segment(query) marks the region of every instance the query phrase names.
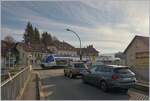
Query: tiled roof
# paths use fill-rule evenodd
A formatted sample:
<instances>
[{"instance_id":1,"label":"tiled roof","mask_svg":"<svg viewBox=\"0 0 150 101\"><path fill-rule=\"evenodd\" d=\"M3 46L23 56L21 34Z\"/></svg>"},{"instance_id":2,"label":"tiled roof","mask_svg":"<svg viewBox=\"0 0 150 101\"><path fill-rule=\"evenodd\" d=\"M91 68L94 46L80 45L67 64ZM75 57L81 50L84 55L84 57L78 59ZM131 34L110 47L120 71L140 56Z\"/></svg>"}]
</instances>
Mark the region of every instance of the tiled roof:
<instances>
[{"instance_id":1,"label":"tiled roof","mask_svg":"<svg viewBox=\"0 0 150 101\"><path fill-rule=\"evenodd\" d=\"M18 43L19 46L23 47L24 50L28 52L44 52L48 51L44 45L42 44L28 44L22 43Z\"/></svg>"},{"instance_id":2,"label":"tiled roof","mask_svg":"<svg viewBox=\"0 0 150 101\"><path fill-rule=\"evenodd\" d=\"M82 52L87 53L99 53L96 49L92 46L93 47L81 48ZM79 50L80 52L80 48L76 48L78 52Z\"/></svg>"},{"instance_id":3,"label":"tiled roof","mask_svg":"<svg viewBox=\"0 0 150 101\"><path fill-rule=\"evenodd\" d=\"M63 41L64 42L57 41L55 43L54 41L54 46L58 49L56 50L69 51L76 51L75 47L74 47L68 43Z\"/></svg>"}]
</instances>

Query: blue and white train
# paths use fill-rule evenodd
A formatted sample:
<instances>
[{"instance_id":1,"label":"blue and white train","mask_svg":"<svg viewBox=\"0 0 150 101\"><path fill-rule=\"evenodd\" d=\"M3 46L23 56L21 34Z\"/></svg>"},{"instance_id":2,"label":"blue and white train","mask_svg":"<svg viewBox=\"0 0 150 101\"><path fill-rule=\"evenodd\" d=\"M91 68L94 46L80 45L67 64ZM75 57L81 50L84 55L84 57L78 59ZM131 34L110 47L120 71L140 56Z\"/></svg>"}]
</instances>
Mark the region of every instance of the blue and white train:
<instances>
[{"instance_id":1,"label":"blue and white train","mask_svg":"<svg viewBox=\"0 0 150 101\"><path fill-rule=\"evenodd\" d=\"M42 68L48 68L56 66L69 66L67 65L71 62L69 61L73 61L71 57L63 57L52 55L47 55L49 56L45 56L44 59L43 59L41 64Z\"/></svg>"}]
</instances>

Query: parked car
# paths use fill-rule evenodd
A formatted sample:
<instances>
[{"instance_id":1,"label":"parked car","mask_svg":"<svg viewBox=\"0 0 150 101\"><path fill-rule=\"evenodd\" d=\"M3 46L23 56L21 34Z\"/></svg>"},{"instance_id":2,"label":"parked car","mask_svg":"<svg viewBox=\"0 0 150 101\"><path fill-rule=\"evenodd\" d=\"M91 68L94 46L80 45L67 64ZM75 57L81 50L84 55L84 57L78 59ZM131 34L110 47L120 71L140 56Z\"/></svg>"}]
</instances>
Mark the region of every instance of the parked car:
<instances>
[{"instance_id":1,"label":"parked car","mask_svg":"<svg viewBox=\"0 0 150 101\"><path fill-rule=\"evenodd\" d=\"M90 83L100 87L104 92L106 92L110 90L108 89L115 88L121 88L126 90L126 91L131 87L135 85L136 81L135 74L126 66L110 65L92 65L92 66L89 73L88 73L84 75L83 75L82 79L84 83Z\"/></svg>"},{"instance_id":2,"label":"parked car","mask_svg":"<svg viewBox=\"0 0 150 101\"><path fill-rule=\"evenodd\" d=\"M71 78L78 76L82 76L82 75L87 73L88 72L88 68L87 68L86 64L85 64L82 62L74 62L70 63L70 65L66 68L64 70L64 75Z\"/></svg>"}]
</instances>

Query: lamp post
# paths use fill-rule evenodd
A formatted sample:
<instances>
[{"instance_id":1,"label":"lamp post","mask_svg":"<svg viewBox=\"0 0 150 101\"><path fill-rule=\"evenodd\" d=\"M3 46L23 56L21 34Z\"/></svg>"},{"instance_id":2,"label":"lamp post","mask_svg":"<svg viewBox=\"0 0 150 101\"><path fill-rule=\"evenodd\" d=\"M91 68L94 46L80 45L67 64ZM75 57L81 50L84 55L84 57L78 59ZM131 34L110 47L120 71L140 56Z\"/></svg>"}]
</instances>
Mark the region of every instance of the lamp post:
<instances>
[{"instance_id":1,"label":"lamp post","mask_svg":"<svg viewBox=\"0 0 150 101\"><path fill-rule=\"evenodd\" d=\"M81 47L81 40L78 34L74 31L70 29L66 29L66 31L68 31L72 32L76 35L79 40L80 44L80 62L82 60L82 56Z\"/></svg>"}]
</instances>

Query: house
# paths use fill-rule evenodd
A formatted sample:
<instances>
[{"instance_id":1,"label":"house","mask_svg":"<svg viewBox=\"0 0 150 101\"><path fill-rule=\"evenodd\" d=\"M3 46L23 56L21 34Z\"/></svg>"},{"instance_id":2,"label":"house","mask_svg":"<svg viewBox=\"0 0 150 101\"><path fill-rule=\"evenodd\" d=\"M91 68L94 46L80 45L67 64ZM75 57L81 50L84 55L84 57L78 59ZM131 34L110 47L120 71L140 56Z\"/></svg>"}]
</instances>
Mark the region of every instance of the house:
<instances>
[{"instance_id":1,"label":"house","mask_svg":"<svg viewBox=\"0 0 150 101\"><path fill-rule=\"evenodd\" d=\"M16 43L12 42L14 43L10 42L9 42L2 40L1 41L1 59L2 61L1 62L2 68L5 67L3 68L8 67L12 67L17 63L18 59L18 54L19 54L15 47L16 47Z\"/></svg>"},{"instance_id":2,"label":"house","mask_svg":"<svg viewBox=\"0 0 150 101\"><path fill-rule=\"evenodd\" d=\"M64 42L58 41L54 42L54 44L55 45L51 46L51 49L55 50L53 52L59 56L77 56L77 52L75 48L76 47L74 47L68 43L63 41Z\"/></svg>"},{"instance_id":3,"label":"house","mask_svg":"<svg viewBox=\"0 0 150 101\"><path fill-rule=\"evenodd\" d=\"M131 66L148 66L149 64L149 37L139 36L135 36L128 46L127 47L124 52L125 56L125 61L126 65Z\"/></svg>"},{"instance_id":4,"label":"house","mask_svg":"<svg viewBox=\"0 0 150 101\"><path fill-rule=\"evenodd\" d=\"M16 44L18 45L16 46L18 51L19 51L20 60L20 64L24 64L24 65L28 64L29 60L34 64L40 64L42 59L43 59L43 57L47 55L47 54L51 52L47 49L45 47L43 44L33 44L35 45L31 44L27 44L20 42Z\"/></svg>"},{"instance_id":5,"label":"house","mask_svg":"<svg viewBox=\"0 0 150 101\"><path fill-rule=\"evenodd\" d=\"M104 64L111 65L115 64L113 65L120 65L121 63L121 59L114 56L116 55L113 54L102 54L96 58L96 62L98 62Z\"/></svg>"},{"instance_id":6,"label":"house","mask_svg":"<svg viewBox=\"0 0 150 101\"><path fill-rule=\"evenodd\" d=\"M94 45L90 45L85 48L81 48L82 57L85 58L86 58L94 62L95 62L95 60L99 53L93 46ZM77 52L77 55L80 56L80 48L76 48Z\"/></svg>"},{"instance_id":7,"label":"house","mask_svg":"<svg viewBox=\"0 0 150 101\"><path fill-rule=\"evenodd\" d=\"M126 65L130 66L132 70L133 71L135 72L138 79L142 79L142 81L149 81L149 37L139 36L135 36L128 46L127 47L124 52L125 56L125 61Z\"/></svg>"}]
</instances>

